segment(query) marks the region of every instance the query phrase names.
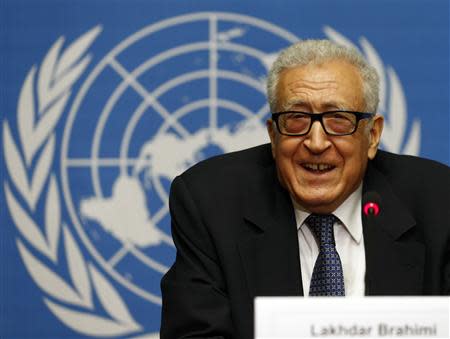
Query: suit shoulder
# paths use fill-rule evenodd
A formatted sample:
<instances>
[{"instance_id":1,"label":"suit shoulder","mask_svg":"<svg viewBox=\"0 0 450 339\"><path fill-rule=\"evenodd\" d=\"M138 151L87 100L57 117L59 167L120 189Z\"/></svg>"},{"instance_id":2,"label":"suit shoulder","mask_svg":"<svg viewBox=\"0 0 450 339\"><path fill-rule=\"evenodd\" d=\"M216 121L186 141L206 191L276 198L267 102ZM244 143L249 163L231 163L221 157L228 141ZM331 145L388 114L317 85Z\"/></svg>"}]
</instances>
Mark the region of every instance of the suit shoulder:
<instances>
[{"instance_id":1,"label":"suit shoulder","mask_svg":"<svg viewBox=\"0 0 450 339\"><path fill-rule=\"evenodd\" d=\"M448 190L450 183L450 167L436 161L419 157L407 155L400 155L391 153L384 151L379 151L372 163L394 186L403 190L407 189L415 191L425 190L428 191L437 191Z\"/></svg>"},{"instance_id":2,"label":"suit shoulder","mask_svg":"<svg viewBox=\"0 0 450 339\"><path fill-rule=\"evenodd\" d=\"M245 201L249 189L257 182L261 182L267 169L273 171L273 161L271 155L270 145L262 145L253 148L221 155L207 159L196 164L174 179L171 185L170 200L174 206L181 196L189 196L195 203L197 207L210 213L214 210L218 216L225 207L233 206L230 210L237 210L242 207L242 202Z\"/></svg>"},{"instance_id":3,"label":"suit shoulder","mask_svg":"<svg viewBox=\"0 0 450 339\"><path fill-rule=\"evenodd\" d=\"M393 174L402 173L402 175L419 174L425 175L432 174L447 176L450 176L450 167L437 161L410 155L401 155L392 153L385 151L379 151L373 162L378 169L388 174Z\"/></svg>"}]
</instances>

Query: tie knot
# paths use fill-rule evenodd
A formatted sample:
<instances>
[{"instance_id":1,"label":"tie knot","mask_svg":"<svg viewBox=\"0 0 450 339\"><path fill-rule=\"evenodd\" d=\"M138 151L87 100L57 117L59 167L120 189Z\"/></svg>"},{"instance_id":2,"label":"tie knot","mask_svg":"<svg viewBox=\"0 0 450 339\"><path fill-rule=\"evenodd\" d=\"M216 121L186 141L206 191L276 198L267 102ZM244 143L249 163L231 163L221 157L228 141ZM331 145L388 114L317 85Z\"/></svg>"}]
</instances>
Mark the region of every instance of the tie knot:
<instances>
[{"instance_id":1,"label":"tie knot","mask_svg":"<svg viewBox=\"0 0 450 339\"><path fill-rule=\"evenodd\" d=\"M320 246L327 244L335 245L334 233L333 228L334 222L338 219L332 214L326 214L322 215L316 214L311 214L305 221L309 228L319 242Z\"/></svg>"}]
</instances>

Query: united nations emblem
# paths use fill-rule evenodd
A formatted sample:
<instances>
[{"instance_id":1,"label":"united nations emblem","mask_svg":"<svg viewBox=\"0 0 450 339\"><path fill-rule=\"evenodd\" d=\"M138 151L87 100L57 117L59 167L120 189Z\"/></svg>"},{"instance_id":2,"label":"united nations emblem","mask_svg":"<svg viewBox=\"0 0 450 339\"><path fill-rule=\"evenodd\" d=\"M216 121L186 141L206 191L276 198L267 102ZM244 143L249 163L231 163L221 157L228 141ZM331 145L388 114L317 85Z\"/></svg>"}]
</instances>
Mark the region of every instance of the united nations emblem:
<instances>
[{"instance_id":1,"label":"united nations emblem","mask_svg":"<svg viewBox=\"0 0 450 339\"><path fill-rule=\"evenodd\" d=\"M74 83L81 78L91 58L86 53L102 30L97 26L63 49L63 37L53 45L39 67L33 66L24 82L18 104L17 123L5 120L3 126L4 151L8 174L4 184L9 211L20 234L17 238L19 253L33 280L42 291L45 304L58 319L78 333L90 336L143 335L157 337L161 301L159 283L161 276L168 270L175 253L171 238L168 210L168 193L171 179L197 162L213 155L257 145L268 141L264 123L270 113L265 97L265 75L279 50L298 40L293 34L268 22L247 16L229 13L203 12L175 17L155 23L131 35L107 53L85 78L70 107L66 107ZM406 106L400 81L391 67L385 67L372 45L362 37L359 48L382 77L381 109L388 119L383 148L396 152L417 154L420 142L420 123L415 120L409 140L405 141ZM331 28L324 27L325 36L339 43L359 47ZM147 310L146 322L137 319L133 307ZM135 306L133 295L145 305Z\"/></svg>"}]
</instances>

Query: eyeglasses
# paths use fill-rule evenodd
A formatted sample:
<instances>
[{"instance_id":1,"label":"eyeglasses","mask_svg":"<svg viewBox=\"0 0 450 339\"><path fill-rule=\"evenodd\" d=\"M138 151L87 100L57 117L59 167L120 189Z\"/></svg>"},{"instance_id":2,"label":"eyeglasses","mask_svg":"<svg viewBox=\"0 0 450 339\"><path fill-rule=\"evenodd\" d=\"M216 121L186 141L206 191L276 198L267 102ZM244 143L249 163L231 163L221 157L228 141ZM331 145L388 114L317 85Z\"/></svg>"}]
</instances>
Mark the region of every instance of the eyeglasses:
<instances>
[{"instance_id":1,"label":"eyeglasses","mask_svg":"<svg viewBox=\"0 0 450 339\"><path fill-rule=\"evenodd\" d=\"M321 113L310 113L294 111L291 111L272 113L272 119L275 123L279 132L284 135L293 136L302 136L308 134L314 121L319 121L326 134L336 136L352 135L356 131L360 120L370 118L374 116L374 113L367 113L351 111L340 110L338 111L329 111Z\"/></svg>"}]
</instances>

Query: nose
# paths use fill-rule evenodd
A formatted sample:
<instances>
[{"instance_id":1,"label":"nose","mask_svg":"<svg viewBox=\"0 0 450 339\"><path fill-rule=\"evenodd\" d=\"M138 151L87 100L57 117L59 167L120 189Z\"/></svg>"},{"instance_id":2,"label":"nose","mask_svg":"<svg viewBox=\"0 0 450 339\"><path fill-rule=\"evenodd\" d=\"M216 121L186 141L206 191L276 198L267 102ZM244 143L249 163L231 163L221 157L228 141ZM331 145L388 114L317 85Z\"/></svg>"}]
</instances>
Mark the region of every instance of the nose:
<instances>
[{"instance_id":1,"label":"nose","mask_svg":"<svg viewBox=\"0 0 450 339\"><path fill-rule=\"evenodd\" d=\"M311 152L315 154L319 154L322 153L330 147L331 143L328 137L319 121L315 121L312 125L309 133L305 136L304 143L305 147Z\"/></svg>"}]
</instances>

